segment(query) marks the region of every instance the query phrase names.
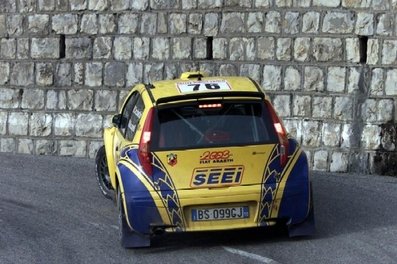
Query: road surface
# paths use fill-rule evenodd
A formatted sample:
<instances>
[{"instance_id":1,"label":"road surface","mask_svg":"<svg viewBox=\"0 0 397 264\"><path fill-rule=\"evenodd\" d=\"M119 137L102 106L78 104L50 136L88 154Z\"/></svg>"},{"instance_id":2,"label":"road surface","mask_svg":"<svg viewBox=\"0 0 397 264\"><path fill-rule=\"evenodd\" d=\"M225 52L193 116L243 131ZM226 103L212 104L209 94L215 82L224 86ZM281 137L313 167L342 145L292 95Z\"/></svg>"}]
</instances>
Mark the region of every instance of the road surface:
<instances>
[{"instance_id":1,"label":"road surface","mask_svg":"<svg viewBox=\"0 0 397 264\"><path fill-rule=\"evenodd\" d=\"M128 250L122 248L119 243L117 233L117 211L111 200L107 200L100 194L94 175L94 161L89 159L22 155L0 154L0 263L7 264L38 263L42 264L83 263L271 263L295 264L328 263L397 263L397 178L376 176L320 173L313 173L313 183L317 234L311 238L297 239L290 239L281 230L247 230L243 231L181 234L175 234L157 237L153 241L151 248Z\"/></svg>"}]
</instances>

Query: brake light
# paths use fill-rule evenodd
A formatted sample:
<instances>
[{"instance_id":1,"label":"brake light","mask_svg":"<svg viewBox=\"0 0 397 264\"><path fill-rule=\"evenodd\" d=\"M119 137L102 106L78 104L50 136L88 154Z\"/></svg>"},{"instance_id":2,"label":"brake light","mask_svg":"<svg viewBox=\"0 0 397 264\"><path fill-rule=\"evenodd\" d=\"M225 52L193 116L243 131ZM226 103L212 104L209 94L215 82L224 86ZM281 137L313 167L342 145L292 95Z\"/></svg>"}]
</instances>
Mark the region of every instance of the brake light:
<instances>
[{"instance_id":1,"label":"brake light","mask_svg":"<svg viewBox=\"0 0 397 264\"><path fill-rule=\"evenodd\" d=\"M270 102L266 101L266 105L270 113L275 130L277 133L279 141L280 149L280 160L281 166L285 166L287 164L288 158L288 146L289 144L286 130L281 121L277 115Z\"/></svg>"},{"instance_id":2,"label":"brake light","mask_svg":"<svg viewBox=\"0 0 397 264\"><path fill-rule=\"evenodd\" d=\"M221 108L222 106L222 104L220 103L214 103L212 104L200 104L199 107L200 109L211 108Z\"/></svg>"},{"instance_id":3,"label":"brake light","mask_svg":"<svg viewBox=\"0 0 397 264\"><path fill-rule=\"evenodd\" d=\"M151 175L153 171L151 163L152 163L152 156L150 150L150 143L151 139L152 129L154 114L154 107L150 108L145 121L142 132L139 145L138 152L138 157L143 170L147 175Z\"/></svg>"}]
</instances>

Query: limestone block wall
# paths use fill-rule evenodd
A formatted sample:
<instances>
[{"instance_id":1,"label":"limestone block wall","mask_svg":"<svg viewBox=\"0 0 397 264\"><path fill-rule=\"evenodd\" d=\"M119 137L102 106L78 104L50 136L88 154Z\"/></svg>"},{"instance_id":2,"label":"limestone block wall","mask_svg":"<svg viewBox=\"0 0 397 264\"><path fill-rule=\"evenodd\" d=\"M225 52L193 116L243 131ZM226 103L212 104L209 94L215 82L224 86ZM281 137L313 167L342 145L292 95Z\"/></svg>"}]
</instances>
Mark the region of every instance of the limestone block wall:
<instances>
[{"instance_id":1,"label":"limestone block wall","mask_svg":"<svg viewBox=\"0 0 397 264\"><path fill-rule=\"evenodd\" d=\"M92 158L100 145L102 128L110 124L111 115L116 112L130 87L136 83L173 78L188 70L201 70L213 75L247 75L258 81L269 95L289 130L302 144L309 155L311 167L316 170L345 172L354 171L396 175L397 65L397 0L0 0L0 152L87 157Z\"/></svg>"}]
</instances>

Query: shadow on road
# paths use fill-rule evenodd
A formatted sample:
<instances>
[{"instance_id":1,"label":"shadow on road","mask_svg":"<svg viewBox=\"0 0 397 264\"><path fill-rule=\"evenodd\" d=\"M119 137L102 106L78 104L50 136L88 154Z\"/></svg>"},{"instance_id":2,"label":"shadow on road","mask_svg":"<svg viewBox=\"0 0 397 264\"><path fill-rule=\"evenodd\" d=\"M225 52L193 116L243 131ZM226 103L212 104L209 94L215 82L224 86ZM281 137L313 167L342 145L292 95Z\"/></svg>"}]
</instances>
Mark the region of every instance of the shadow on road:
<instances>
[{"instance_id":1,"label":"shadow on road","mask_svg":"<svg viewBox=\"0 0 397 264\"><path fill-rule=\"evenodd\" d=\"M243 230L225 231L199 232L201 233L194 232L190 233L172 233L159 236L153 238L151 248L138 250L142 253L149 253L174 250L182 250L188 248L207 248L216 247L221 245L226 246L236 246L263 243L271 243L275 241L282 241L288 239L287 233L281 228L272 227L270 228L263 228Z\"/></svg>"}]
</instances>

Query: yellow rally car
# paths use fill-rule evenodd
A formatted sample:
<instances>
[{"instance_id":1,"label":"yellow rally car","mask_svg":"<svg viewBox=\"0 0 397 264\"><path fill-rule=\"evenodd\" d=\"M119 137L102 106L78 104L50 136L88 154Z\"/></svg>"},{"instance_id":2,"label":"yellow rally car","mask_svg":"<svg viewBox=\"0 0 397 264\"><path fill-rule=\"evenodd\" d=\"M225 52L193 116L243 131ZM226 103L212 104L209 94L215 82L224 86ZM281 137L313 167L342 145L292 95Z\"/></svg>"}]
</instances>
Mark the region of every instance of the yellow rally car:
<instances>
[{"instance_id":1,"label":"yellow rally car","mask_svg":"<svg viewBox=\"0 0 397 264\"><path fill-rule=\"evenodd\" d=\"M179 232L221 230L260 227L281 223L287 225L290 236L309 235L314 232L314 220L311 190L307 157L295 140L289 137L281 121L276 114L269 100L255 81L245 77L206 77L200 72L182 73L180 79L136 85L127 97L119 113L113 117L113 127L104 129L104 146L98 151L96 159L98 181L104 195L108 197L115 196L119 212L119 228L122 247L139 247L150 246L150 236L164 232Z\"/></svg>"}]
</instances>

